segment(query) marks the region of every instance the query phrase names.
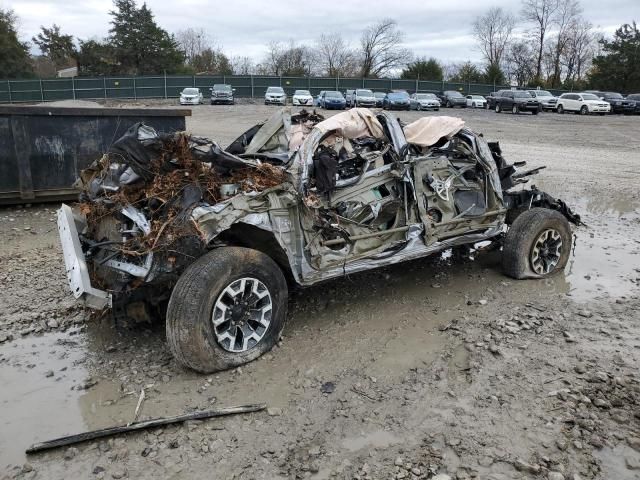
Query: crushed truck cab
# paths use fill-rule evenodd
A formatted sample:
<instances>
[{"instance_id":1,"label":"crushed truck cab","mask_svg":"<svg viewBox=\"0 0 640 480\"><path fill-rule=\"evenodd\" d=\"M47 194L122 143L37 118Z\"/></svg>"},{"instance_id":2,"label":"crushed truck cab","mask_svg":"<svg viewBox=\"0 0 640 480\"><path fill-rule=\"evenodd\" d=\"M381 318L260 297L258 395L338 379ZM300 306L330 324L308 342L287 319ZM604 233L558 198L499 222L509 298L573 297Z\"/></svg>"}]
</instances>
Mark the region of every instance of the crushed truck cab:
<instances>
[{"instance_id":1,"label":"crushed truck cab","mask_svg":"<svg viewBox=\"0 0 640 480\"><path fill-rule=\"evenodd\" d=\"M490 240L502 243L505 272L514 278L543 278L564 269L572 244L569 223L580 225L580 219L565 203L534 187L516 189L544 167L523 171L524 163L508 164L498 143L489 143L454 117L425 117L405 125L388 113L355 108L326 119L314 112L281 110L265 122L248 129L224 151L213 141L181 133L162 135L141 124L135 125L81 176L81 201L73 208L64 205L59 214L59 227L70 285L75 296L94 308L113 307L115 314L129 314L128 305L139 301L153 308L167 305L167 336L170 349L182 364L204 373L236 366L256 358L275 344L285 323L288 288L293 284L306 286L344 275L418 258L456 246Z\"/></svg>"}]
</instances>

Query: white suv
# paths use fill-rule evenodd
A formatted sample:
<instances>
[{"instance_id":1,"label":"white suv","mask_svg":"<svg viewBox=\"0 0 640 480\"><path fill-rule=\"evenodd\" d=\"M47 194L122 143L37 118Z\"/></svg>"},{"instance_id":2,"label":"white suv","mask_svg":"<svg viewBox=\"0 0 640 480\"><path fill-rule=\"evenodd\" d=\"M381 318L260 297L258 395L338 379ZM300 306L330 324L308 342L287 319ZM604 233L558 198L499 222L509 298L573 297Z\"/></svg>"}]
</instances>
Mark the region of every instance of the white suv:
<instances>
[{"instance_id":1,"label":"white suv","mask_svg":"<svg viewBox=\"0 0 640 480\"><path fill-rule=\"evenodd\" d=\"M585 115L591 113L598 113L602 115L610 112L611 108L610 104L607 102L602 100L595 95L590 93L564 93L558 98L556 111L561 114L567 111L579 112L580 114Z\"/></svg>"}]
</instances>

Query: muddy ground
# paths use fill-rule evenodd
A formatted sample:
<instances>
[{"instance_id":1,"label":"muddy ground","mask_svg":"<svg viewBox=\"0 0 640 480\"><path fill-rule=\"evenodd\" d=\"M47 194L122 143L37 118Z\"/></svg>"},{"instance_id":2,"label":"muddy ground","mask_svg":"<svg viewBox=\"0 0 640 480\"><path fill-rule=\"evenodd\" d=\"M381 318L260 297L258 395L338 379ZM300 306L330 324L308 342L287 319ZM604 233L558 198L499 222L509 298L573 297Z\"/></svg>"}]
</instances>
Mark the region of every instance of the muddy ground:
<instances>
[{"instance_id":1,"label":"muddy ground","mask_svg":"<svg viewBox=\"0 0 640 480\"><path fill-rule=\"evenodd\" d=\"M462 254L455 252L350 277L293 293L282 344L261 359L237 369L205 377L179 368L166 349L162 322L129 330L116 329L108 318L90 320L68 295L55 223L55 204L0 208L0 478L108 478L272 479L281 478L344 479L600 479L611 480L640 479L640 147L640 117L587 117L551 114L515 116L484 111L458 110L439 113L459 115L488 138L499 140L508 159L549 166L533 182L574 206L588 226L575 230L575 249L564 273L546 281L514 281L500 274L500 252ZM267 402L269 411L173 426L28 456L23 452L32 442L131 421L141 388L146 392L141 419L228 405ZM261 105L209 106L196 107L187 123L193 133L212 137L224 144L274 110ZM401 112L402 120L417 118L418 112Z\"/></svg>"}]
</instances>

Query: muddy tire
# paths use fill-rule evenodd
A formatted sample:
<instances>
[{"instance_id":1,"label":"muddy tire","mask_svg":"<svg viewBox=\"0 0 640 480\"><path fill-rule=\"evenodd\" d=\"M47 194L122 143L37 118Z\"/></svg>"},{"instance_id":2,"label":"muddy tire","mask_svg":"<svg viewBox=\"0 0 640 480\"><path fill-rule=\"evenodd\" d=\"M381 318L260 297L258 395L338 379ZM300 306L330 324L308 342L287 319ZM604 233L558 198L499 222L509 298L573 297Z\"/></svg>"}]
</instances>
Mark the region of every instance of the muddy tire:
<instances>
[{"instance_id":1,"label":"muddy tire","mask_svg":"<svg viewBox=\"0 0 640 480\"><path fill-rule=\"evenodd\" d=\"M207 373L228 369L250 362L271 349L279 339L285 324L288 300L288 290L285 278L280 268L269 256L255 250L237 247L223 247L212 251L198 259L180 277L172 293L167 312L166 333L169 349L180 364L198 372Z\"/></svg>"},{"instance_id":2,"label":"muddy tire","mask_svg":"<svg viewBox=\"0 0 640 480\"><path fill-rule=\"evenodd\" d=\"M568 221L560 212L543 208L533 208L518 215L508 231L504 243L502 263L504 274L517 279L532 278L543 278L551 276L563 270L568 260L571 249L572 235Z\"/></svg>"}]
</instances>

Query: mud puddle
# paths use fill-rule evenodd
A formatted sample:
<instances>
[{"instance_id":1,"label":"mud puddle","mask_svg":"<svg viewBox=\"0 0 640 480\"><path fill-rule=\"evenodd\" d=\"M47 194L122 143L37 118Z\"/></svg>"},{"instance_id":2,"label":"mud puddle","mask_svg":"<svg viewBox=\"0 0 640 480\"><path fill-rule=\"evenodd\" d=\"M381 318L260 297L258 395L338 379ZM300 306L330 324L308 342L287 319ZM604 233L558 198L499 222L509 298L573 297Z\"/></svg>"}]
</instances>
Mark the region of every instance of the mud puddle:
<instances>
[{"instance_id":1,"label":"mud puddle","mask_svg":"<svg viewBox=\"0 0 640 480\"><path fill-rule=\"evenodd\" d=\"M607 446L599 450L594 450L593 455L601 462L602 478L620 480L638 480L640 476L638 472L638 466L640 466L640 453L623 444L620 444L612 448Z\"/></svg>"},{"instance_id":2,"label":"mud puddle","mask_svg":"<svg viewBox=\"0 0 640 480\"><path fill-rule=\"evenodd\" d=\"M583 198L574 202L575 210L579 212L587 226L576 229L574 239L574 248L565 272L565 277L569 285L568 293L575 301L585 302L604 297L623 297L635 295L640 285L640 231L640 200L619 197L614 194L606 198Z\"/></svg>"},{"instance_id":3,"label":"mud puddle","mask_svg":"<svg viewBox=\"0 0 640 480\"><path fill-rule=\"evenodd\" d=\"M2 388L0 392L0 407L3 413L0 422L0 466L24 461L24 450L33 443L66 433L70 434L83 429L86 425L81 411L78 407L78 400L84 393L70 389L78 385L88 376L84 367L73 365L83 360L84 352L77 344L78 336L65 334L51 334L43 337L21 339L0 348L0 377L2 381Z\"/></svg>"}]
</instances>

